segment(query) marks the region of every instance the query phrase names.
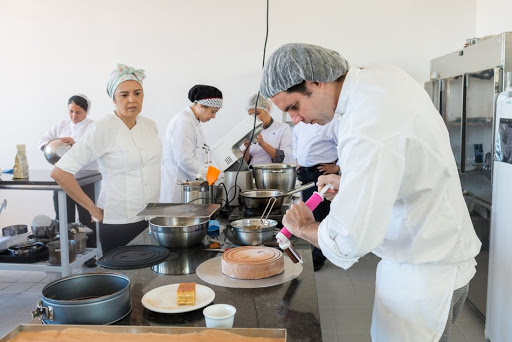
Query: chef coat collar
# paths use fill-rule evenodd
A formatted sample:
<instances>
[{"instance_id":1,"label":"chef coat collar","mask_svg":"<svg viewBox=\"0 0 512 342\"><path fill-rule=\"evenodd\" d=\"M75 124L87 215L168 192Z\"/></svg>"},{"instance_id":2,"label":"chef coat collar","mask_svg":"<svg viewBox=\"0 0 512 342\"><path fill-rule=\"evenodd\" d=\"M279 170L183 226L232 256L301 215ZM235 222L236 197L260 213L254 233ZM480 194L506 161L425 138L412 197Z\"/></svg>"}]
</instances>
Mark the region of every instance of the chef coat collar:
<instances>
[{"instance_id":1,"label":"chef coat collar","mask_svg":"<svg viewBox=\"0 0 512 342\"><path fill-rule=\"evenodd\" d=\"M138 117L137 115L136 120L136 121L134 126L131 129L127 127L124 123L124 122L121 117L118 116L115 110L114 111L113 109L112 114L116 117L125 125L127 129L131 131L136 128L139 122Z\"/></svg>"},{"instance_id":2,"label":"chef coat collar","mask_svg":"<svg viewBox=\"0 0 512 342\"><path fill-rule=\"evenodd\" d=\"M81 121L75 124L76 123L73 123L70 119L71 126L73 129L77 129L82 126L86 122L87 118L87 117L85 118Z\"/></svg>"},{"instance_id":3,"label":"chef coat collar","mask_svg":"<svg viewBox=\"0 0 512 342\"><path fill-rule=\"evenodd\" d=\"M274 120L271 116L271 119L268 125L265 126L264 124L263 129L267 129L273 124Z\"/></svg>"},{"instance_id":4,"label":"chef coat collar","mask_svg":"<svg viewBox=\"0 0 512 342\"><path fill-rule=\"evenodd\" d=\"M359 78L359 73L361 69L356 67L351 67L347 73L341 90L337 106L334 113L339 113L341 116L345 113L349 97L350 97L356 86L358 82Z\"/></svg>"},{"instance_id":5,"label":"chef coat collar","mask_svg":"<svg viewBox=\"0 0 512 342\"><path fill-rule=\"evenodd\" d=\"M185 111L191 114L194 120L194 125L197 126L200 124L200 120L199 119L195 117L193 110L192 111L191 107L187 106L185 109Z\"/></svg>"}]
</instances>

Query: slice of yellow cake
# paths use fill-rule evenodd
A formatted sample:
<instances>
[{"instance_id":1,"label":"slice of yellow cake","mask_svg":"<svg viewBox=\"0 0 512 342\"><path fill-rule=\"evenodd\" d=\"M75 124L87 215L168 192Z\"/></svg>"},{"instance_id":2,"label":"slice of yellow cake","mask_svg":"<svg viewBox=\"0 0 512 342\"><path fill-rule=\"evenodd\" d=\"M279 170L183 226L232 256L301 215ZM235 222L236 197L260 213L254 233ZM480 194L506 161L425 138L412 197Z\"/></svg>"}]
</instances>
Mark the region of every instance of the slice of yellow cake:
<instances>
[{"instance_id":1,"label":"slice of yellow cake","mask_svg":"<svg viewBox=\"0 0 512 342\"><path fill-rule=\"evenodd\" d=\"M177 304L181 306L182 305L194 305L195 303L196 292L195 289L195 283L180 283L177 290Z\"/></svg>"}]
</instances>

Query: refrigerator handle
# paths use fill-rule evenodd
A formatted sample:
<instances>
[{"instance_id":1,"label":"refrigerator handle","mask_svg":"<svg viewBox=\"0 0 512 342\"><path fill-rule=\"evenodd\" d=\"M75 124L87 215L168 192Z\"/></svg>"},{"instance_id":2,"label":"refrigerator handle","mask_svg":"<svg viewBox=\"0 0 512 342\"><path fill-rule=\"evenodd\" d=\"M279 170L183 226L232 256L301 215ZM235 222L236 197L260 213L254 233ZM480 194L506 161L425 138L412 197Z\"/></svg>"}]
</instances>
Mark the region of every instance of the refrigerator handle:
<instances>
[{"instance_id":1,"label":"refrigerator handle","mask_svg":"<svg viewBox=\"0 0 512 342\"><path fill-rule=\"evenodd\" d=\"M487 171L487 175L490 180L492 185L493 179L493 165L492 161L495 154L496 135L497 105L497 100L499 95L503 89L503 66L497 66L494 70L494 90L493 113L492 136L491 161L489 168Z\"/></svg>"},{"instance_id":2,"label":"refrigerator handle","mask_svg":"<svg viewBox=\"0 0 512 342\"><path fill-rule=\"evenodd\" d=\"M465 171L466 149L466 123L467 93L467 89L469 81L468 73L463 74L462 91L462 104L461 127L461 155L460 172L462 175Z\"/></svg>"}]
</instances>

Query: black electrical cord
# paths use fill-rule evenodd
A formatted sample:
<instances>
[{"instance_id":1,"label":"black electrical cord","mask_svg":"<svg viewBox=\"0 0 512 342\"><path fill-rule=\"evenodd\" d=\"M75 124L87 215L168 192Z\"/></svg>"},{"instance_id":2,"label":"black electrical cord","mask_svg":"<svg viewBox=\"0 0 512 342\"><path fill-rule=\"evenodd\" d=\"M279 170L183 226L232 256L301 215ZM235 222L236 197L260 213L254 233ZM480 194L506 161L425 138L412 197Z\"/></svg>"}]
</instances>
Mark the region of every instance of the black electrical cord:
<instances>
[{"instance_id":1,"label":"black electrical cord","mask_svg":"<svg viewBox=\"0 0 512 342\"><path fill-rule=\"evenodd\" d=\"M269 29L269 0L266 0L266 31L263 52L262 69L264 68L265 64L266 47L267 45ZM229 206L232 201L237 197L236 195L237 191L237 187L240 188L237 183L238 176L242 165L245 161L245 157L248 149L247 147L244 151L243 156L236 173L235 179L235 183L233 187L235 188L234 195L232 199L227 198L228 210L229 213ZM256 125L257 119L257 115L256 115L258 100L260 96L260 92L259 90L255 101L254 112L254 120L251 138L249 139L249 143L252 143L254 136Z\"/></svg>"}]
</instances>

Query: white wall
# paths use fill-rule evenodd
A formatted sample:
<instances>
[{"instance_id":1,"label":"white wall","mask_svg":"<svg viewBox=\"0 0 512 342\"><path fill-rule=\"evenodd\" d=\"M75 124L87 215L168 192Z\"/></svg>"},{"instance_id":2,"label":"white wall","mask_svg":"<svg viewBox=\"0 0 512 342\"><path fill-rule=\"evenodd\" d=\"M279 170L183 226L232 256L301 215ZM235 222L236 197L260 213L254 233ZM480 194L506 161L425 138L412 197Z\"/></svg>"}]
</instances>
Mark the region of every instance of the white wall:
<instances>
[{"instance_id":1,"label":"white wall","mask_svg":"<svg viewBox=\"0 0 512 342\"><path fill-rule=\"evenodd\" d=\"M508 0L477 0L476 30L476 37L480 37L488 35L494 35L503 32L508 32L512 31L512 1Z\"/></svg>"},{"instance_id":2,"label":"white wall","mask_svg":"<svg viewBox=\"0 0 512 342\"><path fill-rule=\"evenodd\" d=\"M258 90L265 30L265 0L225 0L209 1L149 0L145 1L123 0L44 0L0 0L0 147L0 169L12 168L16 144L26 143L30 166L34 169L50 169L41 152L37 150L36 141L43 132L67 116L67 99L75 92L83 92L92 100L92 119L100 118L113 107L104 89L109 75L118 62L145 69L147 74L143 114L155 120L162 135L173 114L183 109L188 103L186 96L189 88L197 83L212 84L224 91L225 106L216 119L204 125L206 139L211 145L245 114L243 109L249 96ZM402 67L421 83L428 79L430 59L462 48L466 38L475 36L476 0L437 0L425 1L395 0L353 0L347 1L325 0L271 0L267 56L280 45L287 42L307 42L325 46L339 51L354 65L362 66L374 63L389 63ZM7 198L10 206L0 216L0 227L10 224L30 223L35 214L53 215L50 193L8 191L0 190L0 199Z\"/></svg>"}]
</instances>

